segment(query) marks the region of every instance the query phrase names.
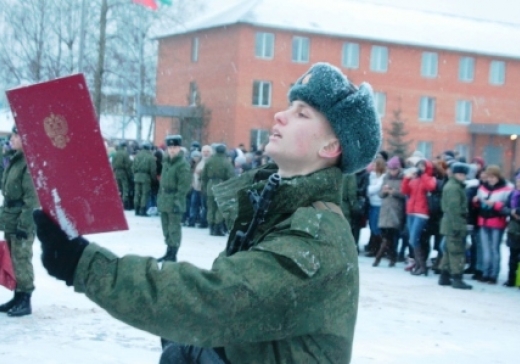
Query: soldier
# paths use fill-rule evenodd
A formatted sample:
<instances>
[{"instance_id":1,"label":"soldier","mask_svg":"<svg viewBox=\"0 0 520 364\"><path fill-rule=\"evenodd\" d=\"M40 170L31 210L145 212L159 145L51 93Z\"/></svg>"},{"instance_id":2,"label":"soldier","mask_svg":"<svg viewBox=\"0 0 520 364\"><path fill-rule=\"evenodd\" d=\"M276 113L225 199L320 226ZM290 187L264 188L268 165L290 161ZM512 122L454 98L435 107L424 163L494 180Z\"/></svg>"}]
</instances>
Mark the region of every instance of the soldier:
<instances>
[{"instance_id":1,"label":"soldier","mask_svg":"<svg viewBox=\"0 0 520 364\"><path fill-rule=\"evenodd\" d=\"M5 312L12 317L28 315L32 313L31 302L31 295L34 290L34 272L32 263L34 235L34 225L32 217L32 212L39 204L35 191L32 180L28 171L22 145L22 140L15 125L10 140L11 146L15 153L11 156L9 164L4 173L2 181L2 193L4 197L3 205L0 217L0 227L4 232L4 237L8 244L17 284L15 291L14 298L0 306L0 312Z\"/></svg>"},{"instance_id":2,"label":"soldier","mask_svg":"<svg viewBox=\"0 0 520 364\"><path fill-rule=\"evenodd\" d=\"M146 206L150 197L152 181L157 179L156 166L156 161L154 157L151 153L152 145L148 142L144 142L141 149L136 156L133 163L134 183L134 200L135 216L146 216Z\"/></svg>"},{"instance_id":3,"label":"soldier","mask_svg":"<svg viewBox=\"0 0 520 364\"><path fill-rule=\"evenodd\" d=\"M456 162L450 166L452 173L443 189L441 203L443 214L441 221L440 233L446 237L446 251L442 258L440 266L441 273L438 284L443 286L450 285L454 288L461 289L469 289L473 288L462 280L465 262L465 251L468 207L464 181L468 172L468 166L463 163Z\"/></svg>"},{"instance_id":4,"label":"soldier","mask_svg":"<svg viewBox=\"0 0 520 364\"><path fill-rule=\"evenodd\" d=\"M191 182L191 176L190 167L184 157L184 153L181 149L182 145L182 137L179 135L171 135L166 137L165 141L167 148L167 155L163 162L163 166L159 189L158 202L158 210L160 214L163 233L167 247L166 253L163 257L158 259L158 261L176 261L176 255L180 246L182 236L181 233L181 218L187 207L185 197L190 188Z\"/></svg>"},{"instance_id":5,"label":"soldier","mask_svg":"<svg viewBox=\"0 0 520 364\"><path fill-rule=\"evenodd\" d=\"M231 178L235 175L233 166L229 161L226 155L226 146L222 144L215 145L215 154L206 161L201 174L201 190L205 195L207 199L207 220L209 224L210 231L210 235L215 236L225 236L226 226L225 228L222 215L219 210L214 196L213 187Z\"/></svg>"},{"instance_id":6,"label":"soldier","mask_svg":"<svg viewBox=\"0 0 520 364\"><path fill-rule=\"evenodd\" d=\"M254 213L249 196L255 191L264 191L274 172L282 179L272 198L264 220L253 233L245 248L232 254L228 249L217 257L209 271L186 263L164 262L161 266L151 257L124 256L120 258L108 250L81 237L70 239L41 209L34 212L38 237L42 244L42 262L48 272L87 296L115 317L138 328L175 342L165 348L160 363L350 363L358 303L359 277L357 252L350 229L340 210L342 173L350 174L364 167L373 159L381 141L381 126L374 105L371 88L366 83L356 88L336 67L319 62L303 75L289 91L289 108L275 114L275 120L265 152L276 162L248 172L216 186L213 190L231 229L228 245L239 231L252 226Z\"/></svg>"},{"instance_id":7,"label":"soldier","mask_svg":"<svg viewBox=\"0 0 520 364\"><path fill-rule=\"evenodd\" d=\"M132 167L132 163L129 154L127 150L127 143L123 141L118 146L116 152L112 158L112 168L114 172L116 180L125 211L131 209L131 204L129 200L130 190L130 178L133 178Z\"/></svg>"}]
</instances>

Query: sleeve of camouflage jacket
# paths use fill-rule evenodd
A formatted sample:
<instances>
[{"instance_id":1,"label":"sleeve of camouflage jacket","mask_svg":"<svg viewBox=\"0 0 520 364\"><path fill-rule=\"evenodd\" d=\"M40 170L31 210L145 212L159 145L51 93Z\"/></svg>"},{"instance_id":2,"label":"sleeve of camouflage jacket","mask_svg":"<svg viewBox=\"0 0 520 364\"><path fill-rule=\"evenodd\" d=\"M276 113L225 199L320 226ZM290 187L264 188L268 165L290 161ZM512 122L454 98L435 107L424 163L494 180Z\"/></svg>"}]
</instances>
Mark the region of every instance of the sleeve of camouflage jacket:
<instances>
[{"instance_id":1,"label":"sleeve of camouflage jacket","mask_svg":"<svg viewBox=\"0 0 520 364\"><path fill-rule=\"evenodd\" d=\"M34 233L34 224L32 215L34 208L38 207L39 203L33 183L29 173L28 169L26 169L22 177L22 183L23 199L24 205L23 205L17 228L28 233Z\"/></svg>"},{"instance_id":2,"label":"sleeve of camouflage jacket","mask_svg":"<svg viewBox=\"0 0 520 364\"><path fill-rule=\"evenodd\" d=\"M324 327L333 326L340 331L347 330L346 315L351 318L352 329L357 309L358 280L356 254L354 248L345 249L344 245L326 244L326 249L337 246L326 253L308 237L279 234L263 245L263 249L237 253L231 257L219 256L215 261L211 270L200 269L188 263L164 263L161 268L153 258L126 256L119 258L109 251L92 243L85 250L77 267L74 284L75 290L83 293L114 317L130 325L170 340L206 347L226 346L231 343L279 340L318 331ZM320 265L320 259L327 259L327 265ZM352 292L344 288L352 286Z\"/></svg>"},{"instance_id":3,"label":"sleeve of camouflage jacket","mask_svg":"<svg viewBox=\"0 0 520 364\"><path fill-rule=\"evenodd\" d=\"M463 235L466 231L467 219L466 221L467 213L467 203L460 191L454 188L444 188L442 194L442 198L441 202L444 215L443 217L447 223L448 230L445 234L454 235Z\"/></svg>"}]
</instances>

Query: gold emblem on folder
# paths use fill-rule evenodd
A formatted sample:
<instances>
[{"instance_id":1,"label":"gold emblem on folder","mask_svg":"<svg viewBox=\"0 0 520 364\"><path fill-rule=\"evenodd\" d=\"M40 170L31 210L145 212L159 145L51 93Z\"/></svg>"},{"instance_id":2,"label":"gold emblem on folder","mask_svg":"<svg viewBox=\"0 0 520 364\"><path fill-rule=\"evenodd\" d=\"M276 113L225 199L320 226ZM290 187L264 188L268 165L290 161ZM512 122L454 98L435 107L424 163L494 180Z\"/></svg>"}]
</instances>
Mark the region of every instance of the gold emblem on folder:
<instances>
[{"instance_id":1,"label":"gold emblem on folder","mask_svg":"<svg viewBox=\"0 0 520 364\"><path fill-rule=\"evenodd\" d=\"M68 125L66 120L63 116L52 114L44 119L44 127L46 135L51 139L53 145L58 148L64 149L70 140L68 133Z\"/></svg>"}]
</instances>

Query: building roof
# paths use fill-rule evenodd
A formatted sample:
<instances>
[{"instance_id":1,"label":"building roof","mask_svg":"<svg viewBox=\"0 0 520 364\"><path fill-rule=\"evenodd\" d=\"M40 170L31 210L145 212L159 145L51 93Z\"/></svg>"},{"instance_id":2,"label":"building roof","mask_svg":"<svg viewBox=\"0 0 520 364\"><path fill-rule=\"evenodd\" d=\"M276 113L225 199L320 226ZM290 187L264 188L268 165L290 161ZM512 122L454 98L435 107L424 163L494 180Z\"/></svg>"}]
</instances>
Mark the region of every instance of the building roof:
<instances>
[{"instance_id":1,"label":"building roof","mask_svg":"<svg viewBox=\"0 0 520 364\"><path fill-rule=\"evenodd\" d=\"M383 4L364 2L337 0L250 0L235 1L231 6L227 0L228 7L222 6L217 11L194 20L183 27L158 36L162 38L202 30L242 23L260 27L272 28L296 32L311 33L389 43L464 52L509 58L520 59L520 25L512 23L466 17L451 13L439 13L422 9L412 9Z\"/></svg>"}]
</instances>

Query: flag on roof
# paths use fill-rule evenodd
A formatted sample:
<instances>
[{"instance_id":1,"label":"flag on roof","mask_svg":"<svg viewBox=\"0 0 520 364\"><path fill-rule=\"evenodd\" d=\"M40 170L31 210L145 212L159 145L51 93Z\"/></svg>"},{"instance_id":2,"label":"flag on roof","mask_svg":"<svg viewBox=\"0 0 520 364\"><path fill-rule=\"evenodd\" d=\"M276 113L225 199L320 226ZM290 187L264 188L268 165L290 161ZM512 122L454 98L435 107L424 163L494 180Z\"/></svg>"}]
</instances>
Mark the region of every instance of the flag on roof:
<instances>
[{"instance_id":1,"label":"flag on roof","mask_svg":"<svg viewBox=\"0 0 520 364\"><path fill-rule=\"evenodd\" d=\"M153 10L157 10L158 8L158 3L159 3L163 5L168 5L168 6L172 5L172 0L133 0L134 3L147 7Z\"/></svg>"}]
</instances>

